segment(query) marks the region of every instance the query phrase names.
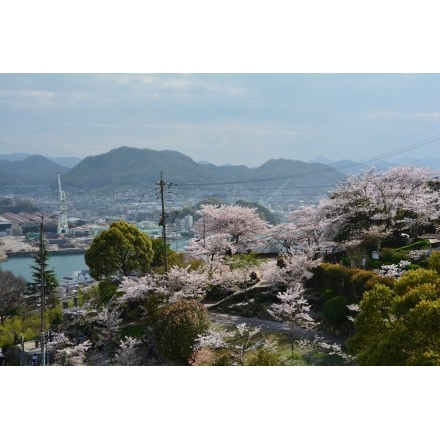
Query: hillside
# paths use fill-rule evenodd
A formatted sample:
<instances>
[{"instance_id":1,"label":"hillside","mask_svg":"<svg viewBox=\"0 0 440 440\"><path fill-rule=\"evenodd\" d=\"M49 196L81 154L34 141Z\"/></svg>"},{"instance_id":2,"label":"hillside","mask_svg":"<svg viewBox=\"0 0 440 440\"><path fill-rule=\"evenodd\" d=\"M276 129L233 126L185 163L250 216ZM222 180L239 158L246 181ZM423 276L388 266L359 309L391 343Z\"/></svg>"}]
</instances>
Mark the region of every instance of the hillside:
<instances>
[{"instance_id":1,"label":"hillside","mask_svg":"<svg viewBox=\"0 0 440 440\"><path fill-rule=\"evenodd\" d=\"M100 155L90 156L84 159L71 169L61 166L42 156L35 155L14 161L0 160L0 186L15 185L49 185L56 188L58 170L62 177L63 188L67 190L103 190L155 188L162 171L164 180L176 185L175 194L186 199L196 195L200 198L213 197L223 200L234 200L238 197L249 200L271 201L275 198L279 201L292 196L298 204L302 200L315 201L336 185L345 176L342 171L321 163L307 163L295 160L281 159L272 159L257 168L249 168L245 166L224 165L218 166L208 163L198 163L189 157L176 151L168 150L161 151L128 147L124 146Z\"/></svg>"},{"instance_id":2,"label":"hillside","mask_svg":"<svg viewBox=\"0 0 440 440\"><path fill-rule=\"evenodd\" d=\"M57 164L67 168L71 168L79 163L81 159L77 157L46 157L51 161ZM0 154L0 161L5 160L12 162L15 161L23 160L33 155L26 153L12 153L10 154Z\"/></svg>"},{"instance_id":3,"label":"hillside","mask_svg":"<svg viewBox=\"0 0 440 440\"><path fill-rule=\"evenodd\" d=\"M57 172L59 171L61 175L66 172L69 168L63 167L40 155L33 155L20 160L11 161L5 160L0 160L0 181L2 185L57 185Z\"/></svg>"},{"instance_id":4,"label":"hillside","mask_svg":"<svg viewBox=\"0 0 440 440\"><path fill-rule=\"evenodd\" d=\"M179 152L168 150L160 151L127 147L121 147L100 155L87 157L63 176L63 186L68 187L96 189L103 188L146 186L154 185L160 179L160 171L164 172L164 179L177 185L188 184L195 184L238 183L253 188L257 183L259 187L276 187L283 184L288 187L332 186L343 178L343 173L323 164L310 164L298 161L283 159L272 159L257 168L230 165L218 166L211 164L197 163L189 157Z\"/></svg>"}]
</instances>

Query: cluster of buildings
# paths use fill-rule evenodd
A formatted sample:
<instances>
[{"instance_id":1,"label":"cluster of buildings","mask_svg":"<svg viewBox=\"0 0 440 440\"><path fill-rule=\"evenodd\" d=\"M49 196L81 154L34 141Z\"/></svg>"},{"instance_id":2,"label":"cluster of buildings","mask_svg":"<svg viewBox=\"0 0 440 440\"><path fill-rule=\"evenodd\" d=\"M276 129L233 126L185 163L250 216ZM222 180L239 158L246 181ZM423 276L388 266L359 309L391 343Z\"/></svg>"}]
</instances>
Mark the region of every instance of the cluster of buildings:
<instances>
[{"instance_id":1,"label":"cluster of buildings","mask_svg":"<svg viewBox=\"0 0 440 440\"><path fill-rule=\"evenodd\" d=\"M13 235L25 235L29 233L39 233L41 222L43 222L45 232L51 233L56 233L58 224L58 216L55 215L51 216L44 215L39 212L34 213L22 212L17 214L9 212L5 212L0 217L0 236Z\"/></svg>"}]
</instances>

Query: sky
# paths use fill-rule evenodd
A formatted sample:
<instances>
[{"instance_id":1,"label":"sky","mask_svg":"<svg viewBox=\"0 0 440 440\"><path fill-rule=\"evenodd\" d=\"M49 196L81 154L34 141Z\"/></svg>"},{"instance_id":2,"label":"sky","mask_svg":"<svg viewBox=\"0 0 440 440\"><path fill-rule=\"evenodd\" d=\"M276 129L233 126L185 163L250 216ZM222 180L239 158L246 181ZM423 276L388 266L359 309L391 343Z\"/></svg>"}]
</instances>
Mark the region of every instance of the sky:
<instances>
[{"instance_id":1,"label":"sky","mask_svg":"<svg viewBox=\"0 0 440 440\"><path fill-rule=\"evenodd\" d=\"M437 39L435 18L425 7L418 20L418 12L404 3L398 10L385 2L369 1L368 8L356 9L349 1L313 2L308 6L281 9L284 2L274 0L271 11L264 7L264 2L254 2L252 10L241 2L224 1L211 10L204 1L172 2L137 11L134 2L128 1L124 10L119 9L116 2L109 2L105 10L89 3L86 16L81 8L87 4L81 0L76 8L63 11L56 1L26 2L28 14L20 16L21 29L30 29L27 34L17 29L13 21L5 20L1 32L8 40L0 64L0 154L19 152L55 157L99 155L121 146L180 151L195 160L223 164L258 166L271 159L283 158L310 161L320 156L333 160L348 159L361 162L374 158L397 161L401 158L414 158L422 165L439 163L440 129L440 71L433 55ZM11 16L18 15L23 6L7 5ZM44 14L45 5L61 19Z\"/></svg>"},{"instance_id":2,"label":"sky","mask_svg":"<svg viewBox=\"0 0 440 440\"><path fill-rule=\"evenodd\" d=\"M120 146L179 151L198 161L206 161L219 165L226 163L237 165L258 166L270 159L282 158L309 161L321 156L334 160L345 159L360 161L376 157L392 161L404 157L414 157L424 162L440 161L440 74L384 74L334 73L300 74L296 73L176 74L141 73L137 74L66 74L0 74L0 153L23 152L51 157L68 156L83 158L89 155L98 155Z\"/></svg>"}]
</instances>

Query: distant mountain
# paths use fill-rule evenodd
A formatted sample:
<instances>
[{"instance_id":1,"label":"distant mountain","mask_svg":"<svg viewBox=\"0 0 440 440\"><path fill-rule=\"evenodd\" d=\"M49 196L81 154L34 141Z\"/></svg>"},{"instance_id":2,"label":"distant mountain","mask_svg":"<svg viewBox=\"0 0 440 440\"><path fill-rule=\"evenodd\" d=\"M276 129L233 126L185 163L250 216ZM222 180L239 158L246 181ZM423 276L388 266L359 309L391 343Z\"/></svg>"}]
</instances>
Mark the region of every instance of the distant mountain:
<instances>
[{"instance_id":1,"label":"distant mountain","mask_svg":"<svg viewBox=\"0 0 440 440\"><path fill-rule=\"evenodd\" d=\"M49 157L50 160L66 168L72 168L82 161L83 160L77 157Z\"/></svg>"},{"instance_id":2,"label":"distant mountain","mask_svg":"<svg viewBox=\"0 0 440 440\"><path fill-rule=\"evenodd\" d=\"M273 159L254 169L242 165L238 166L227 165L219 166L196 162L189 157L179 152L167 150L160 151L127 147L121 147L100 155L87 157L77 165L63 175L63 188L69 187L81 189L142 188L155 186L163 171L163 179L180 187L197 191L201 188L216 191L224 190L233 192L236 186L250 194L263 189L267 192L273 192L279 188L289 188L293 191L309 189L313 192L325 192L329 188L334 187L345 175L339 171L324 164L310 164L299 161L283 159Z\"/></svg>"},{"instance_id":3,"label":"distant mountain","mask_svg":"<svg viewBox=\"0 0 440 440\"><path fill-rule=\"evenodd\" d=\"M75 157L48 157L48 159L62 166L67 168L71 168L78 164L82 159ZM37 155L33 155L26 153L13 153L7 154L0 155L0 160L5 160L13 162L20 161L32 156L39 156Z\"/></svg>"},{"instance_id":4,"label":"distant mountain","mask_svg":"<svg viewBox=\"0 0 440 440\"><path fill-rule=\"evenodd\" d=\"M62 175L69 169L61 166L42 156L36 155L30 155L24 159L12 161L4 160L0 160L0 169L1 177L0 182L4 185L48 185L57 184L57 171Z\"/></svg>"},{"instance_id":5,"label":"distant mountain","mask_svg":"<svg viewBox=\"0 0 440 440\"><path fill-rule=\"evenodd\" d=\"M4 160L13 161L21 160L25 159L31 155L27 153L12 153L10 154L4 154L0 155L0 160Z\"/></svg>"},{"instance_id":6,"label":"distant mountain","mask_svg":"<svg viewBox=\"0 0 440 440\"><path fill-rule=\"evenodd\" d=\"M322 156L318 156L308 163L320 163L328 165L347 174L357 173L368 169L374 167L380 171L384 171L398 166L407 165L414 165L420 167L425 167L435 169L440 169L439 160L419 159L404 157L399 157L398 159L391 161L386 161L375 159L369 161L359 162L348 160L341 160L335 161Z\"/></svg>"},{"instance_id":7,"label":"distant mountain","mask_svg":"<svg viewBox=\"0 0 440 440\"><path fill-rule=\"evenodd\" d=\"M310 163L320 163L324 164L329 165L335 162L334 161L334 160L326 158L327 157L320 156L318 156L313 159L307 162Z\"/></svg>"}]
</instances>

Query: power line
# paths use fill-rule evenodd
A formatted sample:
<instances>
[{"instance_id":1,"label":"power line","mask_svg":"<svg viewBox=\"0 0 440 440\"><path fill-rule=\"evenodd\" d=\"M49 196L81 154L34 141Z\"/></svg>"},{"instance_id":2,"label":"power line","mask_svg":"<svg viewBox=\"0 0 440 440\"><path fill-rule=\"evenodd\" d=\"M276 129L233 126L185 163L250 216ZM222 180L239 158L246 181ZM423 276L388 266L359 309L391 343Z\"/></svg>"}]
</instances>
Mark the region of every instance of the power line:
<instances>
[{"instance_id":1,"label":"power line","mask_svg":"<svg viewBox=\"0 0 440 440\"><path fill-rule=\"evenodd\" d=\"M400 148L378 155L358 161L354 161L348 164L344 164L337 166L327 165L334 170L321 170L319 173L321 175L326 172L348 168L371 162L378 159L381 159L412 150L432 143L440 140L440 134L438 134L433 136ZM218 185L224 185L247 184L266 182L284 180L291 178L300 178L309 176L318 175L317 171L313 170L308 172L299 173L287 176L261 179L255 179L234 181L205 183L183 183L178 186L183 187L193 187L195 186L200 187Z\"/></svg>"}]
</instances>

